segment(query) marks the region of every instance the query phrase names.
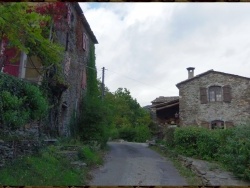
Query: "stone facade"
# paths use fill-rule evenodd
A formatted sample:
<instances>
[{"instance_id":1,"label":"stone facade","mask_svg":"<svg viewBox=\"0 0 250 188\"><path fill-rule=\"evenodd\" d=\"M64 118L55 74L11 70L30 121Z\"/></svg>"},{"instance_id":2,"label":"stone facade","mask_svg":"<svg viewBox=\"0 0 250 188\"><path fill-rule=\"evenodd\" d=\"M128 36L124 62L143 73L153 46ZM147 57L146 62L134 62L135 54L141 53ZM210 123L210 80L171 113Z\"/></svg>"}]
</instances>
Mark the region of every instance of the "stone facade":
<instances>
[{"instance_id":1,"label":"stone facade","mask_svg":"<svg viewBox=\"0 0 250 188\"><path fill-rule=\"evenodd\" d=\"M60 29L55 31L56 36L55 40L59 41L63 45L65 46L65 51L63 63L64 77L69 86L67 90L63 92L58 109L52 116L54 126L57 127L59 135L64 136L70 136L70 124L71 118L77 118L79 112L79 108L80 102L86 90L87 84L87 67L89 59L90 46L98 43L96 38L91 29L78 3L68 3L68 18L61 24L66 24L65 29L60 31Z\"/></svg>"},{"instance_id":2,"label":"stone facade","mask_svg":"<svg viewBox=\"0 0 250 188\"><path fill-rule=\"evenodd\" d=\"M224 127L226 128L244 123L249 120L250 116L250 78L243 77L239 76L211 70L204 73L182 82L176 85L179 89L179 108L180 124L181 126L196 125L211 128L211 122L216 120L224 123ZM212 86L220 86L222 89L221 100L217 101L209 101L209 88ZM225 100L227 96L223 92L224 85L230 88L230 100ZM203 89L204 95L200 92L202 87Z\"/></svg>"}]
</instances>

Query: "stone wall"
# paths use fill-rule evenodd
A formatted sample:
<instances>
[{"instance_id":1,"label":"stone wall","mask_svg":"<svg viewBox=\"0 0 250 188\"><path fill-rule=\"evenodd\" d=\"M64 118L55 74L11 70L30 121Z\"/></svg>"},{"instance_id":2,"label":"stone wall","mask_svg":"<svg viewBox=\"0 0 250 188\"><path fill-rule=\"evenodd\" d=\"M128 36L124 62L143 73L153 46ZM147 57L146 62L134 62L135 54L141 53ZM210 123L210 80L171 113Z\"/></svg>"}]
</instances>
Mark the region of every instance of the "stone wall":
<instances>
[{"instance_id":1,"label":"stone wall","mask_svg":"<svg viewBox=\"0 0 250 188\"><path fill-rule=\"evenodd\" d=\"M62 136L70 136L70 124L71 118L76 118L79 114L79 108L81 100L83 96L86 91L86 82L87 66L89 59L89 54L90 46L93 42L90 37L89 34L83 24L82 15L77 12L75 7L73 2L71 5L71 19L69 29L66 31L56 31L59 40L61 44L65 45L65 51L63 64L64 76L69 86L69 88L64 92L60 101L58 117L57 122L59 130L59 134ZM83 49L83 33L85 33L87 37L86 44L86 49Z\"/></svg>"},{"instance_id":2,"label":"stone wall","mask_svg":"<svg viewBox=\"0 0 250 188\"><path fill-rule=\"evenodd\" d=\"M235 76L226 74L222 74L215 72L210 73L202 76L185 83L179 84L180 108L180 126L197 125L204 126L211 129L210 121L217 120L221 120L225 122L225 127L231 126L231 121L234 125L238 125L244 123L250 118L250 79ZM230 103L220 101L214 102L207 102L207 104L201 104L200 97L200 87L204 87L207 88L214 85L221 86L229 85L231 88L231 93L232 99Z\"/></svg>"},{"instance_id":3,"label":"stone wall","mask_svg":"<svg viewBox=\"0 0 250 188\"><path fill-rule=\"evenodd\" d=\"M0 136L1 134L0 141L0 167L4 166L7 162L17 158L25 155L32 154L38 151L41 146L42 146L40 141L39 140L39 132L38 125L37 121L32 123L28 124L24 127L17 130L9 130L0 126Z\"/></svg>"}]
</instances>

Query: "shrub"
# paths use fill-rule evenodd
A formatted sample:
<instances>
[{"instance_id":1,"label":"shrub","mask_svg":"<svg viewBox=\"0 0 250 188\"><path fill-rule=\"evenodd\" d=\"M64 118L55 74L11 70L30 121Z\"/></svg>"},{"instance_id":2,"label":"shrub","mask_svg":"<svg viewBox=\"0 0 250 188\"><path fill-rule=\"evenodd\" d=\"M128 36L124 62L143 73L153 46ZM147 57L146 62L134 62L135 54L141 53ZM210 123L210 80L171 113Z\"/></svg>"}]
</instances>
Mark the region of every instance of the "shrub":
<instances>
[{"instance_id":1,"label":"shrub","mask_svg":"<svg viewBox=\"0 0 250 188\"><path fill-rule=\"evenodd\" d=\"M12 76L3 74L1 72L0 77L0 123L10 128L15 129L20 127L32 120L36 120L42 117L47 113L48 107L48 101L43 95L40 89L36 86L18 79Z\"/></svg>"},{"instance_id":2,"label":"shrub","mask_svg":"<svg viewBox=\"0 0 250 188\"><path fill-rule=\"evenodd\" d=\"M233 172L239 177L244 178L250 180L250 126L248 125L242 125L232 129L232 130L231 134L230 132L229 135L226 140L226 144L223 145L225 146L220 148L220 161L225 164L227 168Z\"/></svg>"},{"instance_id":3,"label":"shrub","mask_svg":"<svg viewBox=\"0 0 250 188\"><path fill-rule=\"evenodd\" d=\"M221 143L220 138L219 131L222 131L220 130L209 130L205 128L195 127L189 126L191 127L176 128L176 130L174 133L174 139L176 146L177 150L184 154L188 155L189 156L194 156L199 157L203 159L212 159L216 157Z\"/></svg>"},{"instance_id":4,"label":"shrub","mask_svg":"<svg viewBox=\"0 0 250 188\"><path fill-rule=\"evenodd\" d=\"M137 125L139 126L135 126L135 130L136 134L134 140L134 141L139 142L144 142L150 138L151 137L151 133L149 127L145 125Z\"/></svg>"},{"instance_id":5,"label":"shrub","mask_svg":"<svg viewBox=\"0 0 250 188\"><path fill-rule=\"evenodd\" d=\"M137 133L136 132L136 131L133 127L127 126L125 127L124 127L120 129L119 130L119 136L120 138L125 140L128 141L134 141Z\"/></svg>"},{"instance_id":6,"label":"shrub","mask_svg":"<svg viewBox=\"0 0 250 188\"><path fill-rule=\"evenodd\" d=\"M167 146L172 147L175 145L174 142L174 136L175 128L166 128L164 131L164 140Z\"/></svg>"},{"instance_id":7,"label":"shrub","mask_svg":"<svg viewBox=\"0 0 250 188\"><path fill-rule=\"evenodd\" d=\"M92 150L89 146L84 146L80 148L78 152L78 156L81 160L85 161L88 165L101 164L102 162L102 160L98 154L97 156L97 153Z\"/></svg>"},{"instance_id":8,"label":"shrub","mask_svg":"<svg viewBox=\"0 0 250 188\"><path fill-rule=\"evenodd\" d=\"M198 156L199 156L204 159L212 159L216 157L217 155L220 144L220 140L218 132L220 130L210 130L203 128L202 128L197 136L197 152Z\"/></svg>"},{"instance_id":9,"label":"shrub","mask_svg":"<svg viewBox=\"0 0 250 188\"><path fill-rule=\"evenodd\" d=\"M174 133L174 142L176 146L176 149L181 153L185 154L189 156L193 156L197 154L197 135L199 134L200 128L196 127L188 126L190 127L176 128L176 129Z\"/></svg>"}]
</instances>

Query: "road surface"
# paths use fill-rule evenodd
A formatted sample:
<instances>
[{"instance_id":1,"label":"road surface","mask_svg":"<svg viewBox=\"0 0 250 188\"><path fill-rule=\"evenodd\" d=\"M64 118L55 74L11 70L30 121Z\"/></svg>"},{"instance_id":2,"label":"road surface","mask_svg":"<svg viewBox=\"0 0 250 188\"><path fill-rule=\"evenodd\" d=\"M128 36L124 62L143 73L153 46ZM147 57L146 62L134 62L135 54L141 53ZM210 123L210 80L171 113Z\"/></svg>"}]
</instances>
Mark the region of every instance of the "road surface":
<instances>
[{"instance_id":1,"label":"road surface","mask_svg":"<svg viewBox=\"0 0 250 188\"><path fill-rule=\"evenodd\" d=\"M145 186L160 185L165 185L169 186L176 185L182 186L183 185L188 185L184 178L180 176L180 175L173 165L172 162L147 147L147 144L140 143L120 142L109 142L108 144L110 148L109 152L106 157L104 165L101 167L92 171L91 174L93 178L89 184L90 185L101 185L105 186L114 185L122 186L135 185Z\"/></svg>"}]
</instances>

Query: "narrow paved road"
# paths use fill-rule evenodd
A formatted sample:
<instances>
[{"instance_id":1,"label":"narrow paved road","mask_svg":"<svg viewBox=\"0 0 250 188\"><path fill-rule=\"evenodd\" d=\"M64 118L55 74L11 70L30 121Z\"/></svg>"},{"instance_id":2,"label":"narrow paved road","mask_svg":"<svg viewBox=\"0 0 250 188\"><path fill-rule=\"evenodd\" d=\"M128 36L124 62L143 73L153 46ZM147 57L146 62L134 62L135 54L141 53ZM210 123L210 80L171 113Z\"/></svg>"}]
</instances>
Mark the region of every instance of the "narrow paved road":
<instances>
[{"instance_id":1,"label":"narrow paved road","mask_svg":"<svg viewBox=\"0 0 250 188\"><path fill-rule=\"evenodd\" d=\"M168 185L166 186L177 185L181 186L184 185L188 185L184 178L180 176L178 172L173 165L171 161L163 157L154 151L148 148L146 144L133 143L125 142L120 143L118 142L110 142L108 143L110 150L106 157L104 165L98 169L92 171L91 174L93 177L92 181L88 184L93 185L106 185L104 186L113 185L139 185L143 186L156 185Z\"/></svg>"}]
</instances>

